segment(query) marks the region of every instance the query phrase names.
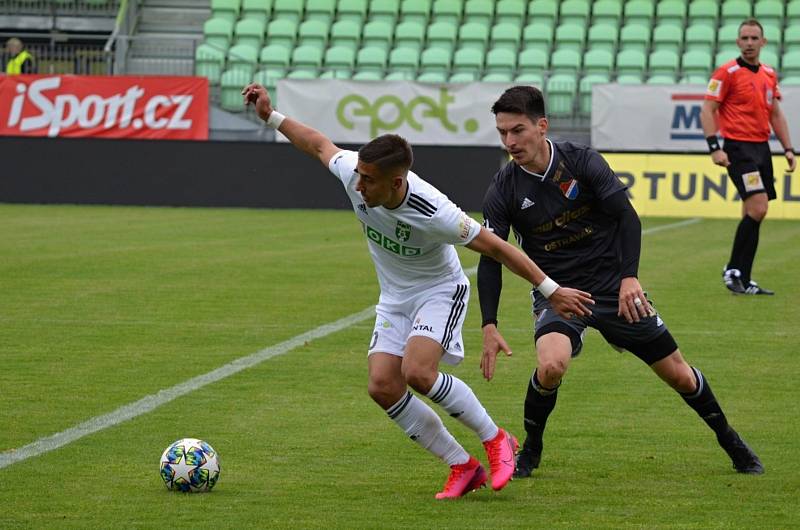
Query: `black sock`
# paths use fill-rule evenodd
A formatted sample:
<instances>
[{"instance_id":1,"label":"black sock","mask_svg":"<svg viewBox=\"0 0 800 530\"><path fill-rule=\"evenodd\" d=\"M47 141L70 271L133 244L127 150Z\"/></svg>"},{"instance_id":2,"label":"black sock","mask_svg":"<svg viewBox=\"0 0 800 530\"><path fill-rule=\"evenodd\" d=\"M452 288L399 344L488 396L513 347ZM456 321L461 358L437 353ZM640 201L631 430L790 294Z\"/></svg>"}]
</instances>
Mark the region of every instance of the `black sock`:
<instances>
[{"instance_id":1,"label":"black sock","mask_svg":"<svg viewBox=\"0 0 800 530\"><path fill-rule=\"evenodd\" d=\"M750 279L749 277L758 243L759 228L760 223L747 215L745 215L738 225L734 240L730 259L727 268L740 270L742 274L742 279L746 286Z\"/></svg>"},{"instance_id":2,"label":"black sock","mask_svg":"<svg viewBox=\"0 0 800 530\"><path fill-rule=\"evenodd\" d=\"M556 403L558 386L552 389L544 387L538 380L536 371L535 370L529 383L524 406L524 427L528 436L527 438L532 449L540 452L542 448L542 437L548 417L554 408Z\"/></svg>"},{"instance_id":3,"label":"black sock","mask_svg":"<svg viewBox=\"0 0 800 530\"><path fill-rule=\"evenodd\" d=\"M697 383L698 387L695 392L688 394L680 393L681 396L688 405L698 413L698 414L715 433L718 439L728 431L728 422L707 381L698 369L692 367Z\"/></svg>"}]
</instances>

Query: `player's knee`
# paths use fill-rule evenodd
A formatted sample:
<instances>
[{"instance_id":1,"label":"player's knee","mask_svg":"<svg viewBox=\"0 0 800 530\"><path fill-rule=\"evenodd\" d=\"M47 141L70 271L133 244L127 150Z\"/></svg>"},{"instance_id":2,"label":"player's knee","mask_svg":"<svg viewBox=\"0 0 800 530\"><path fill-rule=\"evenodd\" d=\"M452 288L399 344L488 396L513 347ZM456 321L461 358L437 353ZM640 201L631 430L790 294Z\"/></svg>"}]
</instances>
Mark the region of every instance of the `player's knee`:
<instances>
[{"instance_id":1,"label":"player's knee","mask_svg":"<svg viewBox=\"0 0 800 530\"><path fill-rule=\"evenodd\" d=\"M537 367L537 377L544 386L552 388L560 382L567 369L567 362L563 360L554 358L549 358L547 359L541 359Z\"/></svg>"},{"instance_id":2,"label":"player's knee","mask_svg":"<svg viewBox=\"0 0 800 530\"><path fill-rule=\"evenodd\" d=\"M417 363L408 362L404 362L402 368L402 373L406 383L419 393L427 394L433 386L438 375L437 370L432 370L429 366Z\"/></svg>"},{"instance_id":3,"label":"player's knee","mask_svg":"<svg viewBox=\"0 0 800 530\"><path fill-rule=\"evenodd\" d=\"M368 383L368 395L379 405L386 410L401 398L405 390L404 385L399 385L392 381L386 378L375 377L371 377Z\"/></svg>"},{"instance_id":4,"label":"player's knee","mask_svg":"<svg viewBox=\"0 0 800 530\"><path fill-rule=\"evenodd\" d=\"M760 222L766 217L768 209L768 202L765 200L751 203L746 205L746 214L754 220Z\"/></svg>"}]
</instances>

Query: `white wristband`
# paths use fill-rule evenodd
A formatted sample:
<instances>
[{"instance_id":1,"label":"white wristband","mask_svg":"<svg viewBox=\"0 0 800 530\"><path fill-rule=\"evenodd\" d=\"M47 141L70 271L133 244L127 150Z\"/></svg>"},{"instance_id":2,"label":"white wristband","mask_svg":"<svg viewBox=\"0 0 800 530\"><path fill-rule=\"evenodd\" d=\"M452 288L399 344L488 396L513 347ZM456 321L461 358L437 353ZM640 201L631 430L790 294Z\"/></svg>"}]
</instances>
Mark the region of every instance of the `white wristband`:
<instances>
[{"instance_id":1,"label":"white wristband","mask_svg":"<svg viewBox=\"0 0 800 530\"><path fill-rule=\"evenodd\" d=\"M273 110L266 121L266 124L270 127L274 129L278 129L286 117L282 114L275 110Z\"/></svg>"},{"instance_id":2,"label":"white wristband","mask_svg":"<svg viewBox=\"0 0 800 530\"><path fill-rule=\"evenodd\" d=\"M546 278L535 288L546 298L548 298L561 286L555 282L555 281L548 277L544 277Z\"/></svg>"}]
</instances>

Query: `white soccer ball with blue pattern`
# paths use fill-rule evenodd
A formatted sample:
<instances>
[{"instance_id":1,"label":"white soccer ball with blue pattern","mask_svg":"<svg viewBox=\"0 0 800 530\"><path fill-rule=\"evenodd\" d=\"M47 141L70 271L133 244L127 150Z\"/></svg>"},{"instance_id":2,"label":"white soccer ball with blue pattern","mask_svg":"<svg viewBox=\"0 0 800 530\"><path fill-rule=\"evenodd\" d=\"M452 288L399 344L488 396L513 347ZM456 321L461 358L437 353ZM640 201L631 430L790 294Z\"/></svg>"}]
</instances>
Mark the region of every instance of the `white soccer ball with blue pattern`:
<instances>
[{"instance_id":1,"label":"white soccer ball with blue pattern","mask_svg":"<svg viewBox=\"0 0 800 530\"><path fill-rule=\"evenodd\" d=\"M162 454L160 465L160 474L169 490L188 492L199 492L210 491L218 481L220 470L218 456L215 450L207 443L201 440L193 438L183 438L172 443Z\"/></svg>"}]
</instances>

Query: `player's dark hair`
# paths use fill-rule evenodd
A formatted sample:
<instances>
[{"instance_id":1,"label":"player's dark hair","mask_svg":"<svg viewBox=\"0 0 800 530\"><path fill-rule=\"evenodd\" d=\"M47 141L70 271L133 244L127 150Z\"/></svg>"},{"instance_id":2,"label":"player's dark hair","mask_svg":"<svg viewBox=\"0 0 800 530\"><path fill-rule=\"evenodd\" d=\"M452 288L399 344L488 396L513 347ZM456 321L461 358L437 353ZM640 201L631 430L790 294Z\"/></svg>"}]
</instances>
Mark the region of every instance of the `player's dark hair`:
<instances>
[{"instance_id":1,"label":"player's dark hair","mask_svg":"<svg viewBox=\"0 0 800 530\"><path fill-rule=\"evenodd\" d=\"M753 18L748 18L741 23L738 29L737 37L743 26L756 26L760 29L762 37L764 36L763 26L759 23L757 19Z\"/></svg>"},{"instance_id":2,"label":"player's dark hair","mask_svg":"<svg viewBox=\"0 0 800 530\"><path fill-rule=\"evenodd\" d=\"M515 86L506 90L492 106L491 111L495 115L499 113L526 114L532 121L536 122L539 118L546 117L545 104L543 94L538 88L531 86Z\"/></svg>"},{"instance_id":3,"label":"player's dark hair","mask_svg":"<svg viewBox=\"0 0 800 530\"><path fill-rule=\"evenodd\" d=\"M385 134L375 138L360 148L358 154L359 160L364 163L373 164L383 173L400 170L404 172L411 168L413 161L413 154L410 144L402 137L395 134Z\"/></svg>"}]
</instances>

